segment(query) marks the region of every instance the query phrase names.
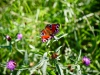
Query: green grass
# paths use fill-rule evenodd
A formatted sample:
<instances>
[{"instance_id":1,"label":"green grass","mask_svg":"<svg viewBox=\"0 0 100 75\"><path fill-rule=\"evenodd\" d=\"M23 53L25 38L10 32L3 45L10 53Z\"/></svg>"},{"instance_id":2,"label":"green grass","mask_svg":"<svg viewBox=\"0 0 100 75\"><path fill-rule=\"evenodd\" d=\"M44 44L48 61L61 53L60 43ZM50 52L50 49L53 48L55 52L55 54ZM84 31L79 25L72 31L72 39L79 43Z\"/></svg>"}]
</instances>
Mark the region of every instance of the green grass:
<instances>
[{"instance_id":1,"label":"green grass","mask_svg":"<svg viewBox=\"0 0 100 75\"><path fill-rule=\"evenodd\" d=\"M11 74L10 70L6 69L6 62L12 59L15 60L17 64L16 68L13 72L12 74L17 75L27 75L31 74L38 75L57 75L57 73L61 75L74 75L72 74L81 75L89 75L87 74L94 75L98 75L100 74L99 69L100 71L100 59L99 61L100 55L100 47L99 49L100 43L100 7L97 5L100 5L100 4L99 0L71 0L13 0L7 1L9 0L3 0L5 1L0 1L0 75L7 75ZM42 43L40 34L41 30L45 28L46 24L51 24L53 23L59 23L60 25L60 30L58 34L56 36L58 39L58 41L54 39L50 40L50 42L48 43ZM91 60L91 64L89 66L85 66L82 62L82 58L83 56L87 56ZM51 56L53 52L57 52L59 54L57 59L51 59ZM18 32L19 33L23 34L23 36L22 40L18 41L16 41ZM9 35L12 40L10 45L8 41L7 41L5 37L7 35ZM71 66L74 70L73 72L69 71L71 70L67 67L69 64L71 64ZM31 68L29 65L31 62L35 64Z\"/></svg>"}]
</instances>

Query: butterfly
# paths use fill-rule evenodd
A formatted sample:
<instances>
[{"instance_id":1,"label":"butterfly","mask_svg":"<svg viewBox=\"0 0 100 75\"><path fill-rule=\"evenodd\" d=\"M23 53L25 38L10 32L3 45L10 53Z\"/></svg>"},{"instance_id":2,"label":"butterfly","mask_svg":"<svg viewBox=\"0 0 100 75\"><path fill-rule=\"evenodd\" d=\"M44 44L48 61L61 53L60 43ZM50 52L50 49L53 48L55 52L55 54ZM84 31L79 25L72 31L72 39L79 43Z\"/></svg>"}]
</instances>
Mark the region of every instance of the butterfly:
<instances>
[{"instance_id":1,"label":"butterfly","mask_svg":"<svg viewBox=\"0 0 100 75\"><path fill-rule=\"evenodd\" d=\"M42 42L45 42L50 39L54 38L55 34L57 34L59 31L60 24L47 24L45 28L45 30L44 28L41 32L41 36Z\"/></svg>"}]
</instances>

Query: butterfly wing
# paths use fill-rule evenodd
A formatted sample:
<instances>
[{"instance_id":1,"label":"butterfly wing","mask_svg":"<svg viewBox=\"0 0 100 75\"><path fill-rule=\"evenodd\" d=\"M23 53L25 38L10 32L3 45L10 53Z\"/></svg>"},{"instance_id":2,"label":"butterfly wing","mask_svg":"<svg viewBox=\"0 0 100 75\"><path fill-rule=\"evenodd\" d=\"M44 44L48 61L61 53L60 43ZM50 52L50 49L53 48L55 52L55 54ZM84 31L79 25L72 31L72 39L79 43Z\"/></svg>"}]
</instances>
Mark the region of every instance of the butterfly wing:
<instances>
[{"instance_id":1,"label":"butterfly wing","mask_svg":"<svg viewBox=\"0 0 100 75\"><path fill-rule=\"evenodd\" d=\"M46 42L47 40L51 39L51 37L47 30L47 28L41 31L41 36L42 42Z\"/></svg>"},{"instance_id":2,"label":"butterfly wing","mask_svg":"<svg viewBox=\"0 0 100 75\"><path fill-rule=\"evenodd\" d=\"M52 31L53 35L57 34L59 31L59 26L61 25L57 24L52 24Z\"/></svg>"},{"instance_id":3,"label":"butterfly wing","mask_svg":"<svg viewBox=\"0 0 100 75\"><path fill-rule=\"evenodd\" d=\"M42 42L45 42L50 39L53 38L56 33L58 33L59 29L59 26L61 25L57 24L47 24L47 25L44 30L41 31L41 36Z\"/></svg>"}]
</instances>

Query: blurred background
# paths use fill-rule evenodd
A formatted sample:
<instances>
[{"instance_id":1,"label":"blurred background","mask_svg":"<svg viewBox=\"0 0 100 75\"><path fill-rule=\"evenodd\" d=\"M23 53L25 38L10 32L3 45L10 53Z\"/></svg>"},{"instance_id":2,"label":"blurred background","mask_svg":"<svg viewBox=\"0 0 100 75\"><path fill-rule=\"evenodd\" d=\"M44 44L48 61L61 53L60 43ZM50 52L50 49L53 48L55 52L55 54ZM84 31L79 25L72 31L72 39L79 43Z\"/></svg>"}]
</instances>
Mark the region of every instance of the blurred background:
<instances>
[{"instance_id":1,"label":"blurred background","mask_svg":"<svg viewBox=\"0 0 100 75\"><path fill-rule=\"evenodd\" d=\"M35 75L100 75L100 24L100 1L98 0L0 0L0 75L10 75L11 71L6 68L6 65L7 61L11 60L15 60L17 64L16 68L13 72L14 75L30 75L28 74ZM41 40L41 30L43 30L47 24L51 24L53 23L58 23L60 24L59 33L55 36L59 39L57 40L53 39L49 42L43 43ZM91 60L91 64L88 66L82 65L82 58L83 56L87 56ZM59 59L51 60L51 55L53 52L57 52L59 54L58 58ZM23 36L21 40L17 40L17 33L21 33ZM68 64L72 64L72 66L74 71L72 72L67 68ZM11 36L11 42L7 41L5 37L7 35ZM59 69L55 69L55 65L56 64L56 67ZM53 62L56 60L57 64ZM46 65L45 61L46 62L48 63ZM81 71L80 73L78 72Z\"/></svg>"}]
</instances>

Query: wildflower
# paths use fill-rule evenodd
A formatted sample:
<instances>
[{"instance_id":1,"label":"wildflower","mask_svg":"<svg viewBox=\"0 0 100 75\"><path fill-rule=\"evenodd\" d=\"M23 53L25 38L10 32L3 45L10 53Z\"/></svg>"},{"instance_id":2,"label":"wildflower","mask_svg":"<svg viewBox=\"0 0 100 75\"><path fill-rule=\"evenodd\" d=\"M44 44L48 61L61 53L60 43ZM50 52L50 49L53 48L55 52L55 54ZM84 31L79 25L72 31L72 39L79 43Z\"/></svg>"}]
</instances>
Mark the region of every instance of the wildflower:
<instances>
[{"instance_id":1,"label":"wildflower","mask_svg":"<svg viewBox=\"0 0 100 75\"><path fill-rule=\"evenodd\" d=\"M71 68L71 64L70 63L67 67L70 69Z\"/></svg>"},{"instance_id":2,"label":"wildflower","mask_svg":"<svg viewBox=\"0 0 100 75\"><path fill-rule=\"evenodd\" d=\"M83 62L86 66L90 65L90 59L84 56L82 60Z\"/></svg>"},{"instance_id":3,"label":"wildflower","mask_svg":"<svg viewBox=\"0 0 100 75\"><path fill-rule=\"evenodd\" d=\"M7 35L6 34L6 39L9 41L11 41L11 37Z\"/></svg>"},{"instance_id":4,"label":"wildflower","mask_svg":"<svg viewBox=\"0 0 100 75\"><path fill-rule=\"evenodd\" d=\"M53 59L57 58L58 56L58 54L57 53L53 53L51 57Z\"/></svg>"},{"instance_id":5,"label":"wildflower","mask_svg":"<svg viewBox=\"0 0 100 75\"><path fill-rule=\"evenodd\" d=\"M23 36L20 32L18 35L17 33L17 39L21 40Z\"/></svg>"},{"instance_id":6,"label":"wildflower","mask_svg":"<svg viewBox=\"0 0 100 75\"><path fill-rule=\"evenodd\" d=\"M75 70L72 68L70 68L70 72L73 72Z\"/></svg>"},{"instance_id":7,"label":"wildflower","mask_svg":"<svg viewBox=\"0 0 100 75\"><path fill-rule=\"evenodd\" d=\"M10 60L9 62L8 60L6 67L11 70L14 70L16 66L16 62L12 60Z\"/></svg>"},{"instance_id":8,"label":"wildflower","mask_svg":"<svg viewBox=\"0 0 100 75\"><path fill-rule=\"evenodd\" d=\"M75 70L73 69L71 64L67 65L67 66L71 73L72 72Z\"/></svg>"}]
</instances>

